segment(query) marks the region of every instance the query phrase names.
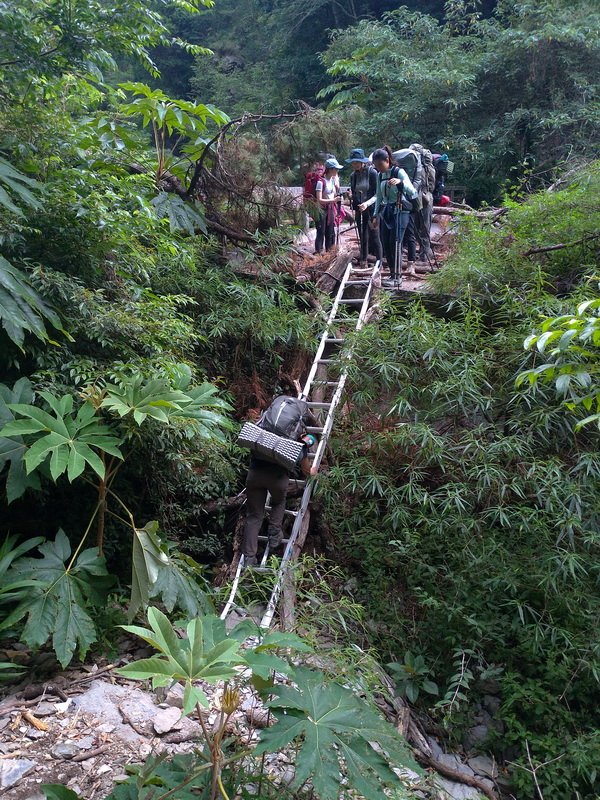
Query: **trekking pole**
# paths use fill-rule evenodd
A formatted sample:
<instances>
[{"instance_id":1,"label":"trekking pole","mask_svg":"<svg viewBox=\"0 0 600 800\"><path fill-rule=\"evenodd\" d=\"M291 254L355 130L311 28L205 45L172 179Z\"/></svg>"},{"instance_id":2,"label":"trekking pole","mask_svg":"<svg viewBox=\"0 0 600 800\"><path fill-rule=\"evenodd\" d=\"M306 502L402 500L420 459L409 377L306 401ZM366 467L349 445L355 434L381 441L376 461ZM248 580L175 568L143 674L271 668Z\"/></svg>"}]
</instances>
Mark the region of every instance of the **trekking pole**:
<instances>
[{"instance_id":1,"label":"trekking pole","mask_svg":"<svg viewBox=\"0 0 600 800\"><path fill-rule=\"evenodd\" d=\"M430 270L432 272L434 272L434 264L436 270L440 268L436 258L436 255L431 245L431 239L430 232L426 239L429 243L429 247L425 247L421 233L426 230L426 227L422 209L418 211L419 224L416 228L417 236L418 237L421 249L425 252ZM433 257L433 262L432 264L431 254Z\"/></svg>"},{"instance_id":2,"label":"trekking pole","mask_svg":"<svg viewBox=\"0 0 600 800\"><path fill-rule=\"evenodd\" d=\"M400 231L402 220L402 205L403 185L402 181L398 186L398 191L396 203L396 230L395 253L395 280L400 288L402 284L403 279L402 272L402 252L403 234L400 236Z\"/></svg>"}]
</instances>

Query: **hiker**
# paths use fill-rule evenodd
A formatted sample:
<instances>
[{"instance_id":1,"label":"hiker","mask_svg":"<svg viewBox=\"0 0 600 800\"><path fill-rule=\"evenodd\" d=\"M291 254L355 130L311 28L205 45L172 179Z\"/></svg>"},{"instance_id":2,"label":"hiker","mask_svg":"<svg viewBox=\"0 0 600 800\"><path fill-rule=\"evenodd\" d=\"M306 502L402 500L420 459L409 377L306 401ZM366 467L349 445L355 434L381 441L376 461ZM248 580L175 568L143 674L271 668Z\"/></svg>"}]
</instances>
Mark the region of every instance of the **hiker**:
<instances>
[{"instance_id":1,"label":"hiker","mask_svg":"<svg viewBox=\"0 0 600 800\"><path fill-rule=\"evenodd\" d=\"M373 152L373 163L378 173L376 200L374 213L375 225L379 227L383 248L390 273L390 280L384 281L385 285L391 285L401 277L402 255L402 243L413 205L413 201L417 199L417 192L405 171L394 164L392 152L387 145Z\"/></svg>"},{"instance_id":2,"label":"hiker","mask_svg":"<svg viewBox=\"0 0 600 800\"><path fill-rule=\"evenodd\" d=\"M373 208L376 201L377 183L377 171L366 156L363 149L356 148L351 151L350 156L345 162L351 164L352 172L350 179L351 199L352 207L355 213L355 219L360 245L359 267L366 267L368 251L372 250L377 260L381 261L383 257L382 247L379 232L372 228Z\"/></svg>"},{"instance_id":3,"label":"hiker","mask_svg":"<svg viewBox=\"0 0 600 800\"><path fill-rule=\"evenodd\" d=\"M283 537L282 525L285 509L290 473L288 469L275 463L252 456L246 480L246 497L247 509L242 548L245 568L256 566L257 562L258 536L265 514L265 508L268 492L270 495L271 507L268 528L268 543L271 551L281 544ZM302 474L307 476L316 474L316 468L311 467L311 462L308 456L310 447L316 445L316 438L311 434L307 433L301 424L301 433L298 438L304 445L299 463L299 468ZM292 401L298 399L284 394L275 400L271 407L286 400ZM311 414L308 422L315 422Z\"/></svg>"},{"instance_id":4,"label":"hiker","mask_svg":"<svg viewBox=\"0 0 600 800\"><path fill-rule=\"evenodd\" d=\"M419 155L421 164L421 185L417 188L421 198L421 208L412 212L411 217L415 237L420 243L419 260L424 261L430 261L432 256L431 239L431 233L432 215L436 182L436 172L433 155L430 150L418 143L414 143L408 148Z\"/></svg>"},{"instance_id":5,"label":"hiker","mask_svg":"<svg viewBox=\"0 0 600 800\"><path fill-rule=\"evenodd\" d=\"M310 225L311 218L316 224L320 215L320 209L316 200L316 183L323 177L325 170L323 163L315 160L305 174L303 187L304 227L305 233L309 233Z\"/></svg>"},{"instance_id":6,"label":"hiker","mask_svg":"<svg viewBox=\"0 0 600 800\"><path fill-rule=\"evenodd\" d=\"M337 172L343 167L334 156L325 160L325 174L316 182L316 199L321 211L316 224L315 255L322 254L324 245L327 252L335 245L336 203L341 202L340 186Z\"/></svg>"}]
</instances>

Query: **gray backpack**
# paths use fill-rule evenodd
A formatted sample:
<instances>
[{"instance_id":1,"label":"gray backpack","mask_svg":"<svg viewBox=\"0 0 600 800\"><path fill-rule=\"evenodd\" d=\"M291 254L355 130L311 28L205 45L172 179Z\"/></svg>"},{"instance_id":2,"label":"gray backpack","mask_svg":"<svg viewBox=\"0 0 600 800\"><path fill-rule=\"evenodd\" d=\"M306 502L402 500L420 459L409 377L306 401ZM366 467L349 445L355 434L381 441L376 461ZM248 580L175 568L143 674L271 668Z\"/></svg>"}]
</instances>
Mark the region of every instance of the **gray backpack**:
<instances>
[{"instance_id":1,"label":"gray backpack","mask_svg":"<svg viewBox=\"0 0 600 800\"><path fill-rule=\"evenodd\" d=\"M264 430L289 439L297 440L305 433L310 414L307 402L298 398L283 395L276 398L262 416L257 425Z\"/></svg>"}]
</instances>

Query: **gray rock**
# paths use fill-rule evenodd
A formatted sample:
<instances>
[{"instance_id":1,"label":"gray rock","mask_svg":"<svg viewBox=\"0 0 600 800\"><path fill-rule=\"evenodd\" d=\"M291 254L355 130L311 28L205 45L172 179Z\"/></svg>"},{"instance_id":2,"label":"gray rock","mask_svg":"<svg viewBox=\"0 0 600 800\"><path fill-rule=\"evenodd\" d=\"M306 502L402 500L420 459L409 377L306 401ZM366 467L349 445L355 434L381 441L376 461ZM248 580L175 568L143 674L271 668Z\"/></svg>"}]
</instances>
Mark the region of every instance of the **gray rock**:
<instances>
[{"instance_id":1,"label":"gray rock","mask_svg":"<svg viewBox=\"0 0 600 800\"><path fill-rule=\"evenodd\" d=\"M442 778L437 778L436 783L442 790L444 800L481 800L483 796L476 788Z\"/></svg>"},{"instance_id":2,"label":"gray rock","mask_svg":"<svg viewBox=\"0 0 600 800\"><path fill-rule=\"evenodd\" d=\"M433 758L437 760L443 753L443 751L437 740L431 736L427 736L426 739L431 751Z\"/></svg>"},{"instance_id":3,"label":"gray rock","mask_svg":"<svg viewBox=\"0 0 600 800\"><path fill-rule=\"evenodd\" d=\"M174 684L171 688L162 687L156 688L156 693L157 697L160 701L161 705L183 709L184 687L179 684Z\"/></svg>"},{"instance_id":4,"label":"gray rock","mask_svg":"<svg viewBox=\"0 0 600 800\"><path fill-rule=\"evenodd\" d=\"M295 775L295 771L292 767L287 767L283 772L280 779L282 783L287 785L291 784L294 779Z\"/></svg>"},{"instance_id":5,"label":"gray rock","mask_svg":"<svg viewBox=\"0 0 600 800\"><path fill-rule=\"evenodd\" d=\"M78 747L82 750L87 750L92 749L95 743L95 737L92 735L88 735L77 739L77 743Z\"/></svg>"},{"instance_id":6,"label":"gray rock","mask_svg":"<svg viewBox=\"0 0 600 800\"><path fill-rule=\"evenodd\" d=\"M49 716L56 713L57 711L55 704L47 701L42 701L35 708L33 712L36 717L42 717Z\"/></svg>"},{"instance_id":7,"label":"gray rock","mask_svg":"<svg viewBox=\"0 0 600 800\"><path fill-rule=\"evenodd\" d=\"M482 698L482 702L483 706L489 714L493 716L498 712L500 708L501 702L500 698L496 696L487 694Z\"/></svg>"},{"instance_id":8,"label":"gray rock","mask_svg":"<svg viewBox=\"0 0 600 800\"><path fill-rule=\"evenodd\" d=\"M174 707L168 707L165 709L161 709L155 716L153 720L153 727L157 734L161 735L181 728L181 713L179 709Z\"/></svg>"},{"instance_id":9,"label":"gray rock","mask_svg":"<svg viewBox=\"0 0 600 800\"><path fill-rule=\"evenodd\" d=\"M454 754L450 754L442 753L438 760L442 763L451 768L470 776L474 775L473 769L469 766L461 761L459 757Z\"/></svg>"},{"instance_id":10,"label":"gray rock","mask_svg":"<svg viewBox=\"0 0 600 800\"><path fill-rule=\"evenodd\" d=\"M79 754L80 750L79 746L72 742L63 742L55 745L50 752L53 757L57 759L70 759Z\"/></svg>"},{"instance_id":11,"label":"gray rock","mask_svg":"<svg viewBox=\"0 0 600 800\"><path fill-rule=\"evenodd\" d=\"M498 777L498 768L494 759L484 755L480 755L468 759L468 764L477 774L494 779Z\"/></svg>"},{"instance_id":12,"label":"gray rock","mask_svg":"<svg viewBox=\"0 0 600 800\"><path fill-rule=\"evenodd\" d=\"M463 740L463 744L466 751L481 747L488 737L490 731L487 725L480 724L469 729L466 733Z\"/></svg>"},{"instance_id":13,"label":"gray rock","mask_svg":"<svg viewBox=\"0 0 600 800\"><path fill-rule=\"evenodd\" d=\"M2 759L0 762L0 789L7 789L14 786L24 777L33 771L36 767L36 763L29 759Z\"/></svg>"},{"instance_id":14,"label":"gray rock","mask_svg":"<svg viewBox=\"0 0 600 800\"><path fill-rule=\"evenodd\" d=\"M145 737L136 732L129 724L124 723L119 710L119 706L128 714L130 718L141 724L150 723L156 714L156 707L151 696L133 686L124 686L117 684L112 684L98 679L91 682L89 689L83 694L74 699L74 705L82 713L90 714L103 721L103 725L113 726L113 735L122 740L136 745L145 741ZM59 722L67 726L72 722L67 718Z\"/></svg>"}]
</instances>

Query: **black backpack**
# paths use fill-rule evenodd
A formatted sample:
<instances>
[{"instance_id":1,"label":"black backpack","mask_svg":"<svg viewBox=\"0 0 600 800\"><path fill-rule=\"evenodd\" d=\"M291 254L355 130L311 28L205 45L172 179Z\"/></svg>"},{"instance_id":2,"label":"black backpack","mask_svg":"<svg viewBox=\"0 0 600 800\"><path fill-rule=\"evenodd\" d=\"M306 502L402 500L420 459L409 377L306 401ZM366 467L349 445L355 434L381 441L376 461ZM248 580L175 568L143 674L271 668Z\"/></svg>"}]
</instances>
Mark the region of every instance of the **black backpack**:
<instances>
[{"instance_id":1,"label":"black backpack","mask_svg":"<svg viewBox=\"0 0 600 800\"><path fill-rule=\"evenodd\" d=\"M262 416L257 424L262 429L280 436L294 440L298 440L305 433L310 414L308 405L305 400L284 395L276 398Z\"/></svg>"}]
</instances>

